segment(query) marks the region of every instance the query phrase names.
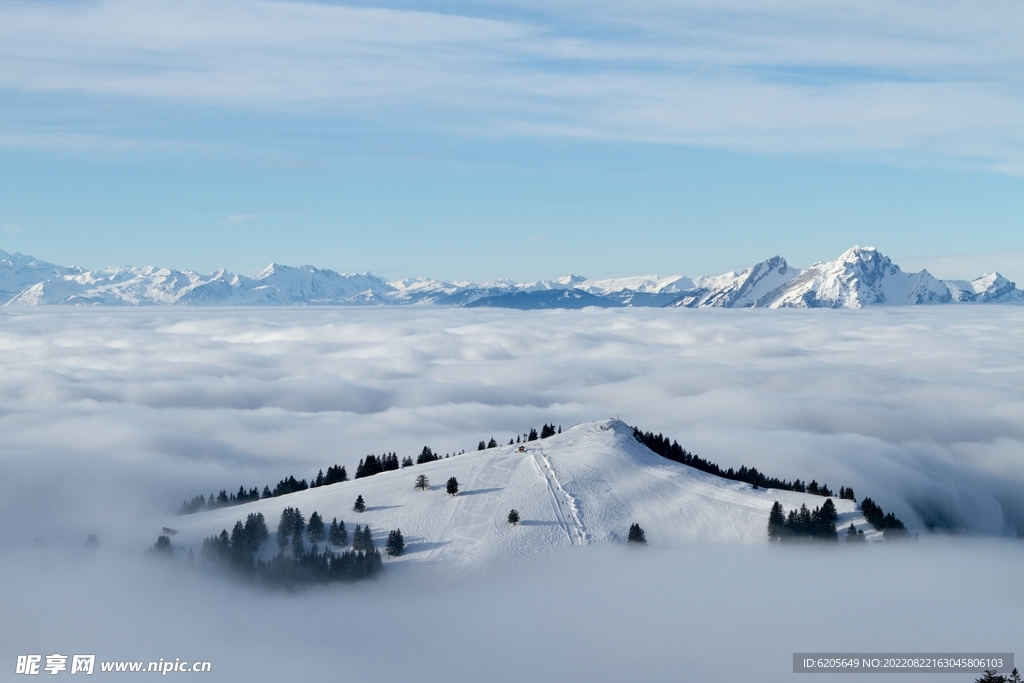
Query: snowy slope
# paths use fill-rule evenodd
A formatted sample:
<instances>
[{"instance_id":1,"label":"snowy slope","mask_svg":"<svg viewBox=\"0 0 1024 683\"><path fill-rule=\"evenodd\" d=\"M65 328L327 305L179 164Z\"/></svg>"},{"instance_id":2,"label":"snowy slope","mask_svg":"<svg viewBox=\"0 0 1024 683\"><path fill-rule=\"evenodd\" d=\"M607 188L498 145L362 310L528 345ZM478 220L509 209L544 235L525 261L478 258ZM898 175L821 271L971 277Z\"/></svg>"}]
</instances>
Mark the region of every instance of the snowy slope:
<instances>
[{"instance_id":1,"label":"snowy slope","mask_svg":"<svg viewBox=\"0 0 1024 683\"><path fill-rule=\"evenodd\" d=\"M1008 303L1019 303L1024 302L1024 292L1017 289L1015 283L1009 280L998 273L992 272L970 281L947 280L943 282L949 290L954 301L963 302Z\"/></svg>"},{"instance_id":2,"label":"snowy slope","mask_svg":"<svg viewBox=\"0 0 1024 683\"><path fill-rule=\"evenodd\" d=\"M790 282L801 274L799 270L790 267L782 257L776 256L745 270L739 274L731 273L716 277L702 277L694 280L695 288L676 299L669 305L677 307L716 307L739 308L756 306L764 296Z\"/></svg>"},{"instance_id":3,"label":"snowy slope","mask_svg":"<svg viewBox=\"0 0 1024 683\"><path fill-rule=\"evenodd\" d=\"M562 551L575 546L624 542L631 522L641 523L651 544L672 545L698 541L752 543L766 542L766 523L772 503L778 499L787 510L805 503L812 509L825 499L807 494L761 489L715 477L656 455L634 439L630 428L616 419L579 425L556 436L526 444L523 453L515 446L500 447L257 502L169 519L166 525L179 531L173 543L198 549L203 539L230 527L251 512L262 511L273 534L263 552L275 550L273 531L284 507L298 507L307 518L315 510L329 522L335 517L345 521L350 533L356 523L371 525L379 548L390 529L401 528L407 544L407 555L394 561L444 563L459 567L484 568L520 559ZM833 499L840 514L837 526L842 530L852 522L873 538L878 538L851 501ZM457 476L461 492L453 498L444 492L446 480ZM429 476L431 490L417 491L413 482L418 474ZM368 507L364 514L351 511L356 495L362 495ZM505 520L512 507L520 511L522 522L516 527Z\"/></svg>"}]
</instances>

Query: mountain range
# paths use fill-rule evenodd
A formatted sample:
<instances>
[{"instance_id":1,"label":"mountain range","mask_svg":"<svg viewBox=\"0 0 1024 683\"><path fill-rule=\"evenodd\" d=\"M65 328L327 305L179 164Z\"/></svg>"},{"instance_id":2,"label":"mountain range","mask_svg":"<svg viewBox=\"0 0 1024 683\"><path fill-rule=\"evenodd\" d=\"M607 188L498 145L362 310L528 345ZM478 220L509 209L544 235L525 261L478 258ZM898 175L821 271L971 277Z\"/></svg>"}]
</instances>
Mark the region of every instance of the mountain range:
<instances>
[{"instance_id":1,"label":"mountain range","mask_svg":"<svg viewBox=\"0 0 1024 683\"><path fill-rule=\"evenodd\" d=\"M937 279L925 270L909 274L873 247L853 247L833 261L819 262L804 270L792 267L779 255L738 272L715 276L642 276L608 279L592 279L576 275L522 284L505 279L482 282L442 281L426 278L387 281L368 272L345 274L308 265L293 267L273 263L253 278L221 270L208 275L157 267L110 267L99 271L52 264L18 253L0 252L0 301L6 307L52 305L133 305L279 306L290 305L435 305L529 309L602 307L859 308L866 306L968 303L1024 303L1024 292L998 273L989 273L970 281Z\"/></svg>"}]
</instances>

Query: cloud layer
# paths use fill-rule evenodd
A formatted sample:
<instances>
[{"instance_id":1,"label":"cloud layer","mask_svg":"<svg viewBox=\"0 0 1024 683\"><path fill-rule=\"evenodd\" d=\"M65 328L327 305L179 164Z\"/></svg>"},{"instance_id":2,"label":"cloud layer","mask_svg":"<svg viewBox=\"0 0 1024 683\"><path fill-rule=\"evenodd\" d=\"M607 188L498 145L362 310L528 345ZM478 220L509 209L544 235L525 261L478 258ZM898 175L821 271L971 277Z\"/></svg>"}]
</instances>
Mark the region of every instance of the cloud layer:
<instances>
[{"instance_id":1,"label":"cloud layer","mask_svg":"<svg viewBox=\"0 0 1024 683\"><path fill-rule=\"evenodd\" d=\"M24 520L0 531L19 546L40 537L78 538L97 528L120 528L128 546L148 539L153 524L185 498L212 489L263 486L290 474L305 478L334 463L352 467L368 452L416 453L425 443L441 453L471 448L482 438L506 439L549 420L564 426L617 415L631 424L672 436L688 449L725 466L749 465L783 478L815 479L870 495L918 529L928 526L1009 535L1024 529L1024 404L1020 347L1024 312L1015 307L981 306L967 310L760 311L598 310L534 312L431 309L56 310L3 313L0 337L0 513Z\"/></svg>"},{"instance_id":2,"label":"cloud layer","mask_svg":"<svg viewBox=\"0 0 1024 683\"><path fill-rule=\"evenodd\" d=\"M17 654L96 654L99 660L211 660L210 681L313 679L342 672L354 680L623 681L734 680L789 681L793 652L1018 652L1024 597L1019 579L1020 540L930 537L913 544L829 548L695 545L681 548L591 546L487 575L452 575L446 568L393 564L380 581L290 593L267 593L140 556L181 499L216 488L271 483L290 473L307 477L331 463L353 465L366 452L415 453L425 442L441 452L459 450L491 436L503 439L546 421L567 425L617 414L633 424L672 435L689 449L728 466L746 463L780 476L810 478L869 494L919 529L928 521L996 535L1020 527L1024 430L1021 340L1024 313L1019 307L981 306L974 308L837 311L607 310L530 312L458 309L38 310L0 313L0 666L11 672ZM87 532L100 535L100 549L89 554L83 546Z\"/></svg>"},{"instance_id":3,"label":"cloud layer","mask_svg":"<svg viewBox=\"0 0 1024 683\"><path fill-rule=\"evenodd\" d=\"M1006 2L980 8L957 2L900 4L783 2L770 5L743 3L588 3L584 12L575 3L501 3L449 5L393 3L377 7L297 2L130 2L107 0L97 3L5 3L0 9L0 89L33 97L63 97L65 108L79 97L118 99L135 111L140 102L349 118L488 135L536 135L705 145L750 151L861 151L877 156L909 152L1024 173L1024 144L1018 123L1023 117L1020 30L1024 20L1019 4ZM60 108L42 107L58 120L37 126L39 102L9 116L4 141L8 146L103 144L110 129L103 123L60 121Z\"/></svg>"}]
</instances>

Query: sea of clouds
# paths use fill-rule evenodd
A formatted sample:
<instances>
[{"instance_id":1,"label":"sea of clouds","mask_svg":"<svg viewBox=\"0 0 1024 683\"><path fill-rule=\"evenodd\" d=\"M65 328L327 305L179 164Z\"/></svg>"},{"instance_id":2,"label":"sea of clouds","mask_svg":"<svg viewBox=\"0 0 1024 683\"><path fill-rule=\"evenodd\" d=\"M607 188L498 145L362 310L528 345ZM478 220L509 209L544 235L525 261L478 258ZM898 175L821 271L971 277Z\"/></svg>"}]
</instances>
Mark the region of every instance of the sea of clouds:
<instances>
[{"instance_id":1,"label":"sea of clouds","mask_svg":"<svg viewBox=\"0 0 1024 683\"><path fill-rule=\"evenodd\" d=\"M7 680L17 653L91 649L108 658L191 657L219 661L217 680L283 680L289 671L312 675L341 669L372 680L725 680L747 671L756 680L789 680L790 654L797 651L1012 651L1024 630L1020 532L1024 527L1024 308L979 306L831 311L599 310L534 312L454 309L52 309L0 313L0 632L0 680ZM923 539L912 547L835 552L727 547L653 548L644 556L593 547L489 577L399 573L368 585L272 595L155 565L141 554L183 499L214 490L269 485L289 474L308 478L335 462L352 469L366 453L468 450L492 436L502 441L549 421L563 426L617 415L632 425L675 437L686 449L725 466L747 464L773 475L849 486L894 511ZM102 539L97 554L82 550L88 532Z\"/></svg>"}]
</instances>

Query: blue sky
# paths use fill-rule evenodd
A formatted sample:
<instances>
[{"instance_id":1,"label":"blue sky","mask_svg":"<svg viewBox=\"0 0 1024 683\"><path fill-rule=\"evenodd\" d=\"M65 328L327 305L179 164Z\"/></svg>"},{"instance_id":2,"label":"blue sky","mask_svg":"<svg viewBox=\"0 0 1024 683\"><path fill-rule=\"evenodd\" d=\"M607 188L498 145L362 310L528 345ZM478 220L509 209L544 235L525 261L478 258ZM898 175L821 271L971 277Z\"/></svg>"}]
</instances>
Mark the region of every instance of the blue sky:
<instances>
[{"instance_id":1,"label":"blue sky","mask_svg":"<svg viewBox=\"0 0 1024 683\"><path fill-rule=\"evenodd\" d=\"M0 4L0 249L88 267L127 264L255 273L271 260L403 277L538 279L572 272L592 276L723 273L780 253L798 267L834 257L853 244L876 246L909 268L927 267L941 277L968 277L993 268L1024 281L1024 8L1018 3L828 3L662 2L370 3L101 1Z\"/></svg>"}]
</instances>

